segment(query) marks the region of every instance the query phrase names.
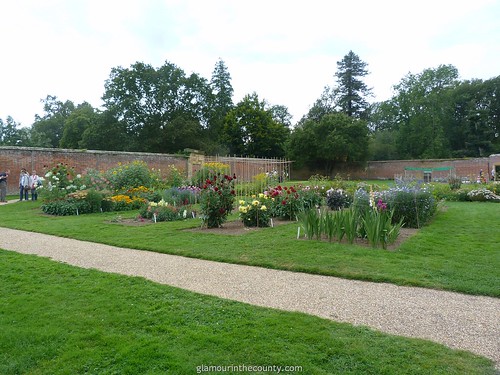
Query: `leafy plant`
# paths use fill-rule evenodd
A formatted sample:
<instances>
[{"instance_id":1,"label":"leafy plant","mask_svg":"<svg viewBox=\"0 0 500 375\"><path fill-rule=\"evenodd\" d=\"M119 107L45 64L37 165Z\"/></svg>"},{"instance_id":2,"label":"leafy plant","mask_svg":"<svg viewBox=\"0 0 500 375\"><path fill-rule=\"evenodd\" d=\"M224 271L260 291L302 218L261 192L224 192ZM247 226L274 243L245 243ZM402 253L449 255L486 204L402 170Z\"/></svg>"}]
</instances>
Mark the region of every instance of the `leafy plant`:
<instances>
[{"instance_id":1,"label":"leafy plant","mask_svg":"<svg viewBox=\"0 0 500 375\"><path fill-rule=\"evenodd\" d=\"M105 177L111 184L116 191L125 191L131 188L136 188L142 186L150 187L152 184L152 173L145 162L139 161L135 161L124 165L120 164L116 167L112 168L105 172Z\"/></svg>"},{"instance_id":2,"label":"leafy plant","mask_svg":"<svg viewBox=\"0 0 500 375\"><path fill-rule=\"evenodd\" d=\"M257 200L255 196L249 203L245 200L240 200L238 209L240 217L245 227L268 227L270 223L270 214L268 208L268 200L265 195L261 193Z\"/></svg>"},{"instance_id":3,"label":"leafy plant","mask_svg":"<svg viewBox=\"0 0 500 375\"><path fill-rule=\"evenodd\" d=\"M327 191L326 202L328 207L333 210L340 210L348 207L351 205L352 201L351 197L342 189L334 189L332 188Z\"/></svg>"},{"instance_id":4,"label":"leafy plant","mask_svg":"<svg viewBox=\"0 0 500 375\"><path fill-rule=\"evenodd\" d=\"M235 197L234 182L236 176L231 177L226 174L223 175L219 173L208 177L202 187L200 195L200 207L202 214L202 219L208 228L219 228L226 220L228 215L232 211Z\"/></svg>"}]
</instances>

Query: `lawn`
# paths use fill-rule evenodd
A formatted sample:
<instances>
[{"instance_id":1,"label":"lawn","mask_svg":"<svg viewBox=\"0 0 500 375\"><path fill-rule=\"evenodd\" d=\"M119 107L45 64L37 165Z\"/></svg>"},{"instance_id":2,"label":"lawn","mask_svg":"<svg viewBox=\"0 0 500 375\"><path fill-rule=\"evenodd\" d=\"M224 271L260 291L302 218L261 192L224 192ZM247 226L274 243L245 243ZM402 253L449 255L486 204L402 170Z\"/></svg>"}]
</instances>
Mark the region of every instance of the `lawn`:
<instances>
[{"instance_id":1,"label":"lawn","mask_svg":"<svg viewBox=\"0 0 500 375\"><path fill-rule=\"evenodd\" d=\"M207 230L187 231L199 227L200 223L198 219L184 221L133 226L113 222L119 217L116 213L95 214L65 217L53 217L42 214L38 208L39 202L21 202L0 207L2 217L1 226L38 232L119 246L226 262L244 264L357 279L456 291L464 293L500 297L500 205L492 203L466 202L447 202L440 210L431 224L423 228L394 251L368 248L360 246L296 239L297 223L251 231L244 235L234 236L215 234ZM137 213L123 212L120 217L133 217ZM236 214L231 218L237 220Z\"/></svg>"},{"instance_id":2,"label":"lawn","mask_svg":"<svg viewBox=\"0 0 500 375\"><path fill-rule=\"evenodd\" d=\"M404 338L379 333L367 328L338 323L298 313L292 313L257 307L185 291L136 277L130 277L74 267L33 256L0 250L0 374L199 374L205 366L249 366L298 366L296 373L317 374L495 374L492 361L463 351L456 351L428 341ZM23 213L30 203L19 204L11 216ZM75 229L74 218L67 218L71 228ZM56 227L60 227L60 221L55 219Z\"/></svg>"}]
</instances>

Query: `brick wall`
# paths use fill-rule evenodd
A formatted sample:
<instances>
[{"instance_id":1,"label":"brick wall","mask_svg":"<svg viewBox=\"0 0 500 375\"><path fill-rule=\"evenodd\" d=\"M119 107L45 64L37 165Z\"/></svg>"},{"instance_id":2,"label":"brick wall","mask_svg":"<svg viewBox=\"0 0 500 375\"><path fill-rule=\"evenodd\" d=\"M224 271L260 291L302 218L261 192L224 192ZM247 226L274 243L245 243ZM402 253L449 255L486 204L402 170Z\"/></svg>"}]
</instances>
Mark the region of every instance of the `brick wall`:
<instances>
[{"instance_id":1,"label":"brick wall","mask_svg":"<svg viewBox=\"0 0 500 375\"><path fill-rule=\"evenodd\" d=\"M8 194L18 194L18 178L21 168L26 168L29 174L34 168L40 176L44 175L46 171L59 163L63 163L74 168L77 173L85 174L88 170L92 170L104 171L117 166L119 163L126 164L136 161L142 161L146 163L148 167L166 171L169 165L174 165L181 171L187 175L188 163L188 157L180 155L174 155L147 153L117 152L105 151L56 149L0 146L0 171L4 171L10 168L11 173L8 182Z\"/></svg>"},{"instance_id":2,"label":"brick wall","mask_svg":"<svg viewBox=\"0 0 500 375\"><path fill-rule=\"evenodd\" d=\"M372 180L381 179L393 179L397 175L405 175L405 167L422 168L429 168L452 167L452 173L461 178L467 178L471 181L476 181L480 171L482 170L488 182L490 179L491 170L496 166L497 168L497 180L499 179L500 173L500 154L496 154L488 157L464 159L444 159L410 160L376 161L369 161L364 168L337 170L332 172L332 178L338 173L344 178L357 179L368 179ZM313 174L324 174L324 172L317 170L299 169L293 171L293 179L306 180ZM433 172L433 178L446 176L449 172L443 172ZM409 171L406 173L412 173L418 178L422 177L423 172L415 171Z\"/></svg>"}]
</instances>

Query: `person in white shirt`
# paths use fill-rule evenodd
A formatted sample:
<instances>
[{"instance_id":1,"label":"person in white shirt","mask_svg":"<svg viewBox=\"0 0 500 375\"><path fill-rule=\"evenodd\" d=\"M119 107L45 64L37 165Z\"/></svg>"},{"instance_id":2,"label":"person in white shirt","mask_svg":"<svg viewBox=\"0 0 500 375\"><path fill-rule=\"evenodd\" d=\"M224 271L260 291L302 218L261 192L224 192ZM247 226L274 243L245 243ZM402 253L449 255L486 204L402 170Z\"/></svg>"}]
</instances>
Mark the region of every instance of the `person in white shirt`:
<instances>
[{"instance_id":1,"label":"person in white shirt","mask_svg":"<svg viewBox=\"0 0 500 375\"><path fill-rule=\"evenodd\" d=\"M36 201L37 199L37 188L39 185L39 181L40 183L39 177L36 172L37 171L33 170L31 175L29 179L29 184L31 191L31 197L32 201Z\"/></svg>"}]
</instances>

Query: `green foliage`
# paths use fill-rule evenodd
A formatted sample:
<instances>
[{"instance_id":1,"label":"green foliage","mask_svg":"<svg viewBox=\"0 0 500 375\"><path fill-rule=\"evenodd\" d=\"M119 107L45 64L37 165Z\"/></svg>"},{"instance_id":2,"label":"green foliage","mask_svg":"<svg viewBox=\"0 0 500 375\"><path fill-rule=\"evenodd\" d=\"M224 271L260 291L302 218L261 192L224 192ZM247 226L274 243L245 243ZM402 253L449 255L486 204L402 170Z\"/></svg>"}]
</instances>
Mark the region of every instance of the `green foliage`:
<instances>
[{"instance_id":1,"label":"green foliage","mask_svg":"<svg viewBox=\"0 0 500 375\"><path fill-rule=\"evenodd\" d=\"M65 216L82 214L91 212L91 208L87 201L83 200L75 199L66 199L62 200L54 200L43 203L41 207L42 212L50 215L59 216Z\"/></svg>"},{"instance_id":2,"label":"green foliage","mask_svg":"<svg viewBox=\"0 0 500 375\"><path fill-rule=\"evenodd\" d=\"M460 189L462 183L461 178L455 175L451 175L448 179L448 184L451 190L456 190Z\"/></svg>"},{"instance_id":3,"label":"green foliage","mask_svg":"<svg viewBox=\"0 0 500 375\"><path fill-rule=\"evenodd\" d=\"M284 186L278 185L277 187L269 189L266 193L267 197L271 199L271 215L274 217L278 217L287 220L296 220L299 213L304 210L304 203L297 190L294 186Z\"/></svg>"},{"instance_id":4,"label":"green foliage","mask_svg":"<svg viewBox=\"0 0 500 375\"><path fill-rule=\"evenodd\" d=\"M169 165L167 171L166 179L165 183L169 186L174 187L180 187L185 185L186 178L185 174L174 165Z\"/></svg>"},{"instance_id":5,"label":"green foliage","mask_svg":"<svg viewBox=\"0 0 500 375\"><path fill-rule=\"evenodd\" d=\"M257 157L280 157L284 156L284 145L289 132L288 128L284 124L274 120L272 111L266 108L265 102L260 102L256 93L251 95L247 95L237 104L235 108L229 111L225 118L224 125L223 137L227 144L231 154L242 155Z\"/></svg>"},{"instance_id":6,"label":"green foliage","mask_svg":"<svg viewBox=\"0 0 500 375\"><path fill-rule=\"evenodd\" d=\"M340 189L329 189L327 192L326 203L328 207L332 210L340 210L348 207L352 204L352 199L344 190Z\"/></svg>"},{"instance_id":7,"label":"green foliage","mask_svg":"<svg viewBox=\"0 0 500 375\"><path fill-rule=\"evenodd\" d=\"M208 162L203 164L201 168L197 170L192 180L192 185L195 186L201 187L205 184L206 180L210 178L210 176L219 175L230 174L230 165L219 162Z\"/></svg>"},{"instance_id":8,"label":"green foliage","mask_svg":"<svg viewBox=\"0 0 500 375\"><path fill-rule=\"evenodd\" d=\"M360 59L353 51L350 51L341 61L337 62L337 70L336 74L338 87L337 100L337 104L341 111L349 116L358 118L365 117L365 112L368 107L368 103L366 99L371 93L371 89L360 79L368 75L367 64Z\"/></svg>"},{"instance_id":9,"label":"green foliage","mask_svg":"<svg viewBox=\"0 0 500 375\"><path fill-rule=\"evenodd\" d=\"M234 182L234 177L229 176L227 175L217 174L208 177L200 193L200 207L204 224L209 228L218 228L226 221L227 217L232 211L235 197Z\"/></svg>"},{"instance_id":10,"label":"green foliage","mask_svg":"<svg viewBox=\"0 0 500 375\"><path fill-rule=\"evenodd\" d=\"M68 194L74 192L87 188L81 175L76 173L74 168L62 163L58 163L56 166L47 171L43 179L43 185L37 188L37 190L44 202L46 202L63 198Z\"/></svg>"},{"instance_id":11,"label":"green foliage","mask_svg":"<svg viewBox=\"0 0 500 375\"><path fill-rule=\"evenodd\" d=\"M176 206L189 205L196 204L198 201L198 197L200 193L200 188L191 186L189 187L183 187L181 188L177 187L173 187L164 191L162 195L162 199L172 205Z\"/></svg>"},{"instance_id":12,"label":"green foliage","mask_svg":"<svg viewBox=\"0 0 500 375\"><path fill-rule=\"evenodd\" d=\"M238 209L240 217L245 227L268 227L270 224L270 215L268 206L269 206L271 202L265 195L261 193L258 198L256 197L248 202L245 200L240 200Z\"/></svg>"},{"instance_id":13,"label":"green foliage","mask_svg":"<svg viewBox=\"0 0 500 375\"><path fill-rule=\"evenodd\" d=\"M117 167L109 169L105 173L105 177L109 182L115 191L122 191L131 188L136 188L141 186L150 187L152 183L152 174L145 162L139 161L134 161L134 162L122 165L120 163Z\"/></svg>"},{"instance_id":14,"label":"green foliage","mask_svg":"<svg viewBox=\"0 0 500 375\"><path fill-rule=\"evenodd\" d=\"M157 222L181 220L188 219L193 217L191 208L187 206L183 206L179 207L173 206L162 200L163 201L157 202L150 202L147 204L143 204L140 210L139 209L139 214L142 218L152 220Z\"/></svg>"},{"instance_id":15,"label":"green foliage","mask_svg":"<svg viewBox=\"0 0 500 375\"><path fill-rule=\"evenodd\" d=\"M116 67L112 69L110 76L105 85L105 92L103 98L106 108L126 125L126 129L129 136L129 148L137 151L173 153L186 148L202 149L204 142L204 135L202 124L208 123L208 107L211 96L211 92L207 80L194 73L187 75L182 69L171 63L167 62L159 68L155 68L148 64L137 62L129 68Z\"/></svg>"},{"instance_id":16,"label":"green foliage","mask_svg":"<svg viewBox=\"0 0 500 375\"><path fill-rule=\"evenodd\" d=\"M368 158L368 128L365 121L353 118L341 113L336 113L323 116L320 121L308 120L298 125L291 134L288 146L288 157L293 160L297 161L298 165L306 165L313 168L323 168L326 174L330 174L334 167L346 163L362 163Z\"/></svg>"},{"instance_id":17,"label":"green foliage","mask_svg":"<svg viewBox=\"0 0 500 375\"><path fill-rule=\"evenodd\" d=\"M486 202L486 201L493 202L500 202L500 197L489 190L484 188L479 188L481 189L477 189L470 191L467 195L469 199L469 200L473 201Z\"/></svg>"},{"instance_id":18,"label":"green foliage","mask_svg":"<svg viewBox=\"0 0 500 375\"><path fill-rule=\"evenodd\" d=\"M392 219L392 223L395 224L402 221L405 227L412 228L420 228L429 222L436 212L437 206L436 200L429 189L421 188L417 186L412 187L406 186L402 186L393 188L380 192L371 192L369 193L362 189L358 189L355 194L353 205L360 211L365 212L374 207L377 201L381 200L387 204L387 208L393 212Z\"/></svg>"}]
</instances>

